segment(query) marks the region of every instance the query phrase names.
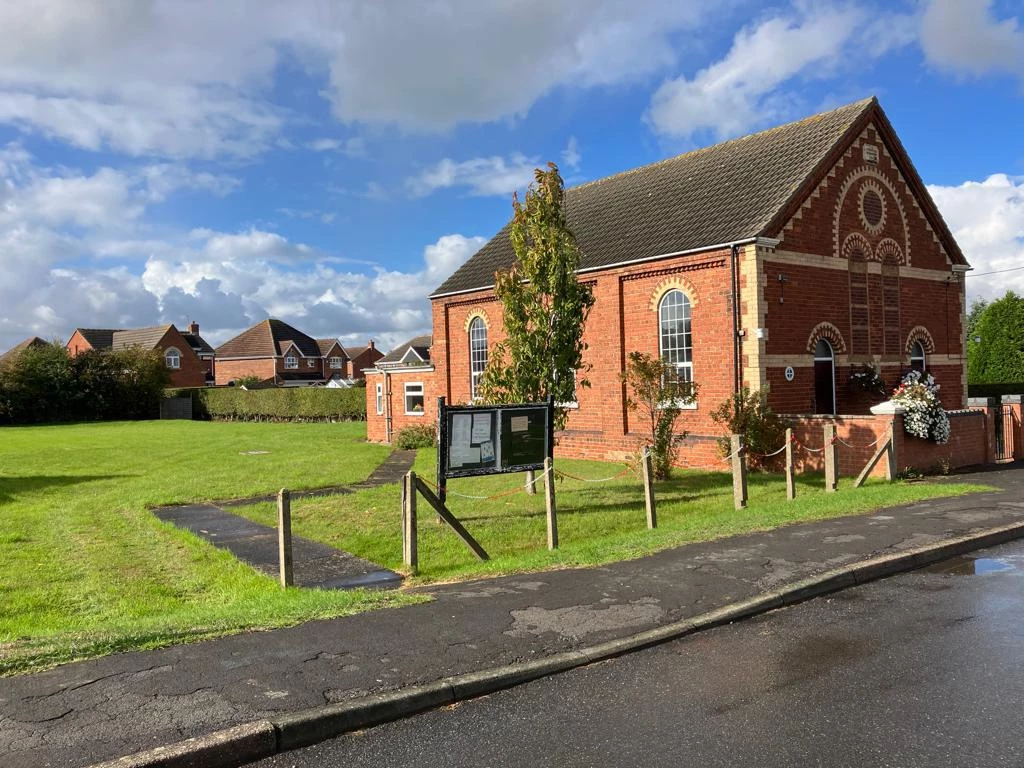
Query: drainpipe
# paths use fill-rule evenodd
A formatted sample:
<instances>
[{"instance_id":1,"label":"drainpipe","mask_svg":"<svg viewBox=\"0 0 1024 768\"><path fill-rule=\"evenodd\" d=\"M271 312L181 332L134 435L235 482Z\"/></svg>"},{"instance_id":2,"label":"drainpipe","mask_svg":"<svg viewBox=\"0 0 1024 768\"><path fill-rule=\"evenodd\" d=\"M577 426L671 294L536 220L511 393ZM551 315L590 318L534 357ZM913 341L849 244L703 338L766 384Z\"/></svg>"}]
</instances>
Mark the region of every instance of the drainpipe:
<instances>
[{"instance_id":1,"label":"drainpipe","mask_svg":"<svg viewBox=\"0 0 1024 768\"><path fill-rule=\"evenodd\" d=\"M383 384L383 399L385 422L385 442L390 444L392 440L392 431L393 427L392 420L391 393L391 380L390 373L385 371L383 375L384 379Z\"/></svg>"},{"instance_id":2,"label":"drainpipe","mask_svg":"<svg viewBox=\"0 0 1024 768\"><path fill-rule=\"evenodd\" d=\"M740 298L739 287L738 260L738 244L731 244L731 285L733 340L734 383L733 388L735 394L740 393L741 383L741 367L742 337L740 327L740 315L739 302Z\"/></svg>"}]
</instances>

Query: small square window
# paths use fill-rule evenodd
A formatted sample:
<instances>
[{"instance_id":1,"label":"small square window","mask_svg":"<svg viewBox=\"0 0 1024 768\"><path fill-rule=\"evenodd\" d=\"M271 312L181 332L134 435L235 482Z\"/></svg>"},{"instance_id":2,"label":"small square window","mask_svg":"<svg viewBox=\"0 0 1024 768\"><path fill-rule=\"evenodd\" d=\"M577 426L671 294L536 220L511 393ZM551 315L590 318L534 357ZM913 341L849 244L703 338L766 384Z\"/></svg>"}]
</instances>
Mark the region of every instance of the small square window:
<instances>
[{"instance_id":1,"label":"small square window","mask_svg":"<svg viewBox=\"0 0 1024 768\"><path fill-rule=\"evenodd\" d=\"M422 383L406 383L404 386L405 400L405 415L423 415L424 411L424 388Z\"/></svg>"}]
</instances>

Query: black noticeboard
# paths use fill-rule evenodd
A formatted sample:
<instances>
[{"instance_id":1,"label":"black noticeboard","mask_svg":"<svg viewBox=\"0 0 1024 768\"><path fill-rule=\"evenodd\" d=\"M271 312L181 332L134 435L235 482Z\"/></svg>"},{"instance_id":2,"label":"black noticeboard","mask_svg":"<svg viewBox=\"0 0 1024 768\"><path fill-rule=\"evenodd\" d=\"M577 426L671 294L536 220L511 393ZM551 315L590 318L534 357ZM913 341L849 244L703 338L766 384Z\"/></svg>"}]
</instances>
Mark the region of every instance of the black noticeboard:
<instances>
[{"instance_id":1,"label":"black noticeboard","mask_svg":"<svg viewBox=\"0 0 1024 768\"><path fill-rule=\"evenodd\" d=\"M545 459L552 455L553 403L504 405L500 406L467 406L445 407L444 398L439 398L439 432L438 475L439 483L448 478L500 473L520 472L543 469Z\"/></svg>"}]
</instances>

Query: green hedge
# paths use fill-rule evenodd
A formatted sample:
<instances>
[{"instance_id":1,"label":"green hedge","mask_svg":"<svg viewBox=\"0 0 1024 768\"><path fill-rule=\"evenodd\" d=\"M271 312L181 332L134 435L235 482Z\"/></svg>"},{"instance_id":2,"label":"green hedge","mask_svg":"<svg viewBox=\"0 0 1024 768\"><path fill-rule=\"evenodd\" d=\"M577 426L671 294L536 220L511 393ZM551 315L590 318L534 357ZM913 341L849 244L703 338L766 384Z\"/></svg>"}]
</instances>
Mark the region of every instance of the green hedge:
<instances>
[{"instance_id":1,"label":"green hedge","mask_svg":"<svg viewBox=\"0 0 1024 768\"><path fill-rule=\"evenodd\" d=\"M193 417L200 419L255 421L331 421L342 420L353 421L366 419L366 390L362 388L275 388L255 390L245 390L232 387L168 390L168 396L190 396L193 401Z\"/></svg>"}]
</instances>

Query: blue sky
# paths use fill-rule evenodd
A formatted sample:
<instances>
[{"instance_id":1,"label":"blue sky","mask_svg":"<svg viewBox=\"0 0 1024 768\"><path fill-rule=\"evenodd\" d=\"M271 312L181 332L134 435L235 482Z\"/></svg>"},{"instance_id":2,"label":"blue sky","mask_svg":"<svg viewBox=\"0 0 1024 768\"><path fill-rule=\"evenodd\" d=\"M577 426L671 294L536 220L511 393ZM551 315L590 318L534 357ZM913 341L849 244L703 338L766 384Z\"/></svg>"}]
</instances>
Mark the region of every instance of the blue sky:
<instances>
[{"instance_id":1,"label":"blue sky","mask_svg":"<svg viewBox=\"0 0 1024 768\"><path fill-rule=\"evenodd\" d=\"M0 5L0 52L0 351L33 334L66 339L75 327L132 327L195 320L214 345L267 316L281 317L315 336L335 336L352 345L373 337L385 349L431 327L427 295L508 219L512 191L528 184L534 167L555 160L568 184L580 183L875 94L880 100L977 274L1024 266L1024 12L1019 0L934 0L879 2L613 0L431 0L241 2L40 0ZM1024 270L968 277L969 297L994 297L1011 288L1024 293Z\"/></svg>"}]
</instances>

